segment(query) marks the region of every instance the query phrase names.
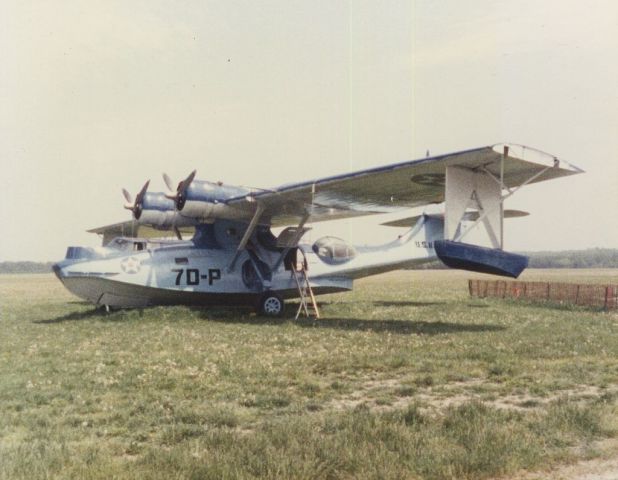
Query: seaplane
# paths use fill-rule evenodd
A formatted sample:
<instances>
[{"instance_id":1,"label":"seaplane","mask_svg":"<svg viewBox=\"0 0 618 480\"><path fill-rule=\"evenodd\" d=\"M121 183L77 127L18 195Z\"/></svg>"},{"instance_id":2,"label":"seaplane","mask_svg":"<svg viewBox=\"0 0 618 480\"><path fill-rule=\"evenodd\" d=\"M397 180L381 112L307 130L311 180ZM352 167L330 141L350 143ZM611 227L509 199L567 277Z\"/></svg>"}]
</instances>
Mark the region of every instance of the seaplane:
<instances>
[{"instance_id":1,"label":"seaplane","mask_svg":"<svg viewBox=\"0 0 618 480\"><path fill-rule=\"evenodd\" d=\"M516 278L528 266L528 257L504 251L504 219L528 214L504 208L504 202L526 185L584 172L583 170L540 150L516 144L497 144L265 189L251 188L197 179L195 171L176 184L164 173L165 192L150 192L148 181L134 198L124 189L125 207L133 213L131 220L89 230L102 236L101 247L68 247L65 259L52 266L55 274L70 292L96 305L107 308L140 308L157 305L248 306L267 316L283 316L286 299L300 299L296 315L319 316L316 295L352 290L355 279L439 260L448 267ZM378 245L355 245L334 236L324 236L312 242L303 241L311 223L393 213L403 216L381 224L401 228L391 241ZM485 243L465 242L471 231L483 230Z\"/></svg>"}]
</instances>

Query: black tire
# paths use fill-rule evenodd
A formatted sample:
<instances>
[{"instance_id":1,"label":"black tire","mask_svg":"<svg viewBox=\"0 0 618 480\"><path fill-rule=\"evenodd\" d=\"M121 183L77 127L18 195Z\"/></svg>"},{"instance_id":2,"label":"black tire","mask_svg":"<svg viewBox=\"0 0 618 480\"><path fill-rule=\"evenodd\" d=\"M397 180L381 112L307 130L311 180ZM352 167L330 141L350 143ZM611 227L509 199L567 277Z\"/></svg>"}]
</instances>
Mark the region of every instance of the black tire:
<instances>
[{"instance_id":1,"label":"black tire","mask_svg":"<svg viewBox=\"0 0 618 480\"><path fill-rule=\"evenodd\" d=\"M259 314L270 317L282 317L284 313L285 307L284 301L280 295L272 291L267 291L261 298L259 304Z\"/></svg>"}]
</instances>

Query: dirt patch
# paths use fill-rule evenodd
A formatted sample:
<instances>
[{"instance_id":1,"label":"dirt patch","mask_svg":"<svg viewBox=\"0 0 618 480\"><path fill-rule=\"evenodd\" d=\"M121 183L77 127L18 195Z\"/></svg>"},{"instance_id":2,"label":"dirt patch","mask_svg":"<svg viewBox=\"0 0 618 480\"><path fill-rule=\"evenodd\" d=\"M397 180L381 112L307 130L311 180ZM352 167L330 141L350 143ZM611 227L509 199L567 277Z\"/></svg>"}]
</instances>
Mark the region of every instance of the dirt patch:
<instances>
[{"instance_id":1,"label":"dirt patch","mask_svg":"<svg viewBox=\"0 0 618 480\"><path fill-rule=\"evenodd\" d=\"M583 401L598 398L605 394L613 394L618 392L618 386L612 386L608 388L601 388L597 386L585 385L578 385L572 388L558 391L551 395L541 397L528 394L508 395L504 395L488 403L497 408L516 410L529 410L532 408L540 408L565 397L575 401Z\"/></svg>"},{"instance_id":2,"label":"dirt patch","mask_svg":"<svg viewBox=\"0 0 618 480\"><path fill-rule=\"evenodd\" d=\"M602 395L618 393L618 385L605 388L589 385L577 385L571 388L557 391L551 395L535 396L528 393L501 395L497 393L495 399L487 399L487 391L491 392L494 387L498 392L500 385L480 379L450 383L446 385L422 387L412 387L403 379L396 378L380 380L369 380L361 383L359 388L346 395L331 401L326 407L337 410L352 409L360 405L365 405L375 411L390 411L404 408L417 402L426 413L438 415L449 407L455 407L473 400L477 400L494 407L507 410L521 410L542 409L552 402L565 397L577 401L585 401L601 397ZM547 470L536 472L522 472L513 476L503 477L499 480L618 480L618 439L608 439L593 444L593 450L600 453L598 458L580 461L567 465L559 465ZM409 395L396 396L406 388L410 388ZM481 386L484 393L478 393ZM385 397L389 400L383 403Z\"/></svg>"},{"instance_id":3,"label":"dirt patch","mask_svg":"<svg viewBox=\"0 0 618 480\"><path fill-rule=\"evenodd\" d=\"M332 400L326 404L326 409L341 410L353 409L362 404L366 404L372 407L383 409L386 405L378 405L375 403L376 397L381 392L387 392L391 393L402 386L402 379L394 378L396 379L372 380L368 380L362 383L360 387L350 393ZM394 408L393 405L389 405L390 408Z\"/></svg>"},{"instance_id":4,"label":"dirt patch","mask_svg":"<svg viewBox=\"0 0 618 480\"><path fill-rule=\"evenodd\" d=\"M527 472L501 479L502 480L544 480L550 478L554 480L618 480L618 439L611 439L596 443L595 448L601 451L601 456L595 459L579 461L573 464L558 466L549 470L531 473Z\"/></svg>"},{"instance_id":5,"label":"dirt patch","mask_svg":"<svg viewBox=\"0 0 618 480\"><path fill-rule=\"evenodd\" d=\"M498 384L479 379L451 383L434 387L411 387L406 383L402 383L402 379L369 380L364 382L354 391L331 401L326 405L326 409L341 410L352 409L362 404L376 411L386 411L407 408L410 404L418 403L425 412L436 415L450 407L456 407L467 402L477 400L499 409L523 411L542 408L561 398L567 397L571 400L582 400L598 398L604 394L614 394L618 392L618 386L613 386L606 388L588 385L577 385L571 388L557 391L551 395L541 396L535 396L528 393L514 394L507 395L496 393L496 398L487 399L487 392L501 388ZM478 392L479 386L487 390L483 393ZM411 389L407 394L400 394L406 389Z\"/></svg>"}]
</instances>

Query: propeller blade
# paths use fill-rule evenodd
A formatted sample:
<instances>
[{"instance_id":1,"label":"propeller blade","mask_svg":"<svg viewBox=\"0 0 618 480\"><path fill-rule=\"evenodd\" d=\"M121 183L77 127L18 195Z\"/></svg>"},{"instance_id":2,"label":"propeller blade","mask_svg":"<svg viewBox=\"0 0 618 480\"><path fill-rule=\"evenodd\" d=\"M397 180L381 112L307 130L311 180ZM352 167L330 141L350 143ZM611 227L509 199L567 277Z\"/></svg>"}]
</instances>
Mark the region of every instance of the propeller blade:
<instances>
[{"instance_id":1,"label":"propeller blade","mask_svg":"<svg viewBox=\"0 0 618 480\"><path fill-rule=\"evenodd\" d=\"M135 201L135 206L142 203L144 195L146 194L150 181L151 180L148 180L137 195Z\"/></svg>"},{"instance_id":2,"label":"propeller blade","mask_svg":"<svg viewBox=\"0 0 618 480\"><path fill-rule=\"evenodd\" d=\"M138 221L142 212L143 200L149 186L150 180L148 180L136 196L134 203L130 207L129 203L125 204L125 208L130 209L133 214L133 218Z\"/></svg>"},{"instance_id":3,"label":"propeller blade","mask_svg":"<svg viewBox=\"0 0 618 480\"><path fill-rule=\"evenodd\" d=\"M182 210L185 204L186 200L186 192L191 183L195 177L196 173L196 170L194 170L183 180L178 184L174 198L175 206L178 211Z\"/></svg>"},{"instance_id":4,"label":"propeller blade","mask_svg":"<svg viewBox=\"0 0 618 480\"><path fill-rule=\"evenodd\" d=\"M165 186L167 187L168 193L170 193L174 191L174 183L170 177L167 173L163 173L163 182L165 182ZM165 196L167 197L167 192Z\"/></svg>"},{"instance_id":5,"label":"propeller blade","mask_svg":"<svg viewBox=\"0 0 618 480\"><path fill-rule=\"evenodd\" d=\"M196 170L194 170L188 175L189 176L179 183L178 188L178 192L183 193L185 192L194 179L196 174Z\"/></svg>"},{"instance_id":6,"label":"propeller blade","mask_svg":"<svg viewBox=\"0 0 618 480\"><path fill-rule=\"evenodd\" d=\"M122 192L124 197L126 200L127 204L133 204L133 200L131 194L124 188L122 188Z\"/></svg>"}]
</instances>

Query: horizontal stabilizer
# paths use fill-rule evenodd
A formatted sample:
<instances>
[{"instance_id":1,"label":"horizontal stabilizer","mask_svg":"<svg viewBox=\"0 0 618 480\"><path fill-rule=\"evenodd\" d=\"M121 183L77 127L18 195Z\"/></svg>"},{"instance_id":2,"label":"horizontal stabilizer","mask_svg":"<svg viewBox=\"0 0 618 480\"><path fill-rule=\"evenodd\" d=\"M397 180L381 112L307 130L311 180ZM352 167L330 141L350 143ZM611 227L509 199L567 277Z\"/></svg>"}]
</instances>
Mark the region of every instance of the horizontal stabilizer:
<instances>
[{"instance_id":1,"label":"horizontal stabilizer","mask_svg":"<svg viewBox=\"0 0 618 480\"><path fill-rule=\"evenodd\" d=\"M153 238L159 238L171 236L175 236L176 234L173 229L158 229L152 226L140 224L135 221L126 221L118 223L104 226L87 230L88 233L95 233L103 236L103 246L116 237ZM194 232L194 227L181 227L177 230L184 236L192 236Z\"/></svg>"},{"instance_id":2,"label":"horizontal stabilizer","mask_svg":"<svg viewBox=\"0 0 618 480\"><path fill-rule=\"evenodd\" d=\"M436 254L441 261L446 265L452 268L517 278L528 265L528 257L495 249L446 240L438 240L433 242Z\"/></svg>"},{"instance_id":3,"label":"horizontal stabilizer","mask_svg":"<svg viewBox=\"0 0 618 480\"><path fill-rule=\"evenodd\" d=\"M416 215L382 223L381 225L395 227L410 227L416 224L416 223L422 215ZM518 210L504 210L504 218L515 218L528 216L529 212ZM479 212L477 211L466 212L463 220L468 221L476 221L479 217ZM445 214L442 213L438 214L430 214L431 217L438 217L443 218Z\"/></svg>"}]
</instances>

